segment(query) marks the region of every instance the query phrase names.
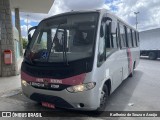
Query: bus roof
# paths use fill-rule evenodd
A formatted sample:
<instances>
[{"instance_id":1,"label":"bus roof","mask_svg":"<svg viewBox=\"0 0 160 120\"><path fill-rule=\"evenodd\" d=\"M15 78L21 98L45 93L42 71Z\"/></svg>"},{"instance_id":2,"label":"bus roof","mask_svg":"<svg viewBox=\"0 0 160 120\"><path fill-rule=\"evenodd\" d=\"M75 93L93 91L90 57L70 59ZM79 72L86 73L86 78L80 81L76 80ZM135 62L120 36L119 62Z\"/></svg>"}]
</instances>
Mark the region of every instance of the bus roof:
<instances>
[{"instance_id":1,"label":"bus roof","mask_svg":"<svg viewBox=\"0 0 160 120\"><path fill-rule=\"evenodd\" d=\"M93 13L91 12L95 13L98 12L96 13L100 13L101 10L87 10L73 11L74 10L67 12L55 15L48 18L43 19L42 21L47 20L52 18L61 16L66 15L76 14L83 13Z\"/></svg>"},{"instance_id":2,"label":"bus roof","mask_svg":"<svg viewBox=\"0 0 160 120\"><path fill-rule=\"evenodd\" d=\"M137 31L136 29L126 22L120 18L110 11L106 9L87 9L89 10L85 10L73 11L74 10L67 12L63 13L52 16L48 18L43 19L42 21L43 21L54 18L55 17L57 17L65 15L77 14L82 13L82 14L85 13L106 13L111 15L117 19L117 20L130 27L134 30Z\"/></svg>"}]
</instances>

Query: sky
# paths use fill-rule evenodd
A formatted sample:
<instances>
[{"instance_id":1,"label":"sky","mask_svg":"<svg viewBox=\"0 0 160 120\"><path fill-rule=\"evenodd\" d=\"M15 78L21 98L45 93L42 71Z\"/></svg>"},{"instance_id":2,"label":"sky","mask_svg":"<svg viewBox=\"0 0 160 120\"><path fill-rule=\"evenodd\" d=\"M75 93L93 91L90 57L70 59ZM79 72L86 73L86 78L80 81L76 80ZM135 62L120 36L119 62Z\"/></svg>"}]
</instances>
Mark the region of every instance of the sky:
<instances>
[{"instance_id":1,"label":"sky","mask_svg":"<svg viewBox=\"0 0 160 120\"><path fill-rule=\"evenodd\" d=\"M21 22L22 36L25 37L27 36L27 15L29 15L28 18L28 26L30 27L38 25L39 22L43 19L53 15L69 11L74 10L94 9L101 8L105 8L109 10L131 25L135 27L136 21L134 12L139 12L138 17L138 30L140 31L152 29L160 27L160 0L55 0L53 5L50 10L48 14L25 13L20 13L21 18ZM13 22L14 20L14 14L12 14Z\"/></svg>"}]
</instances>

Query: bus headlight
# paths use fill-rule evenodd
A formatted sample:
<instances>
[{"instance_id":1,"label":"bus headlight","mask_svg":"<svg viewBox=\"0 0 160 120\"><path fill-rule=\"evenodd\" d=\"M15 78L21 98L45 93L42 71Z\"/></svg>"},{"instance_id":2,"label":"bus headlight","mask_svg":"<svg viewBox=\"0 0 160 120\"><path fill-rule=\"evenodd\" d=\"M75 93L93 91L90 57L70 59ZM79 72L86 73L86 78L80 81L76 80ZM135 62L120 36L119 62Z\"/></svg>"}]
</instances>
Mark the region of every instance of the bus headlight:
<instances>
[{"instance_id":1,"label":"bus headlight","mask_svg":"<svg viewBox=\"0 0 160 120\"><path fill-rule=\"evenodd\" d=\"M21 83L25 86L30 85L24 80L22 80Z\"/></svg>"},{"instance_id":2,"label":"bus headlight","mask_svg":"<svg viewBox=\"0 0 160 120\"><path fill-rule=\"evenodd\" d=\"M79 92L90 90L94 88L96 84L95 82L90 82L92 83L88 83L74 86L67 88L67 91L74 93Z\"/></svg>"}]
</instances>

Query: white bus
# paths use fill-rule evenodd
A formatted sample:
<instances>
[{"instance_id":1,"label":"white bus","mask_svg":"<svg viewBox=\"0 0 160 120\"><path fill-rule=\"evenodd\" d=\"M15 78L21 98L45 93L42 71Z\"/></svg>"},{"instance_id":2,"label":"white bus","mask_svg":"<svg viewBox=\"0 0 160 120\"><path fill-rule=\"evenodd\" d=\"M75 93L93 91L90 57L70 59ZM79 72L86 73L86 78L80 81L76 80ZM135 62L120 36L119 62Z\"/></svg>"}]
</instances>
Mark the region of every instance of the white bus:
<instances>
[{"instance_id":1,"label":"white bus","mask_svg":"<svg viewBox=\"0 0 160 120\"><path fill-rule=\"evenodd\" d=\"M26 50L24 59L21 70L22 88L24 95L31 99L40 103L44 106L52 108L56 107L80 110L87 110L104 111L107 101L108 96L121 84L123 80L132 75L134 70L139 62L140 51L139 48L139 39L137 30L130 26L114 15L106 10L102 9L101 10L85 11L74 11L58 15L42 20L37 27L33 27L36 29L32 37L29 34L29 39L30 41Z\"/></svg>"}]
</instances>

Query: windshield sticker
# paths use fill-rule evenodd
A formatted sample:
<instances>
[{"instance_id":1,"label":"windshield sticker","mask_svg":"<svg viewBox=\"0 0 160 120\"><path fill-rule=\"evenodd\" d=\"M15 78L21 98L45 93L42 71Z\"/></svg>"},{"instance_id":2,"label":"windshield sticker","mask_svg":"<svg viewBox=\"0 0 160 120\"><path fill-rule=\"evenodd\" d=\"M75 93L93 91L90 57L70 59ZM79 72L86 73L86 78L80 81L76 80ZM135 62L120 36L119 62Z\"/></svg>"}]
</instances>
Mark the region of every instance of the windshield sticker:
<instances>
[{"instance_id":1,"label":"windshield sticker","mask_svg":"<svg viewBox=\"0 0 160 120\"><path fill-rule=\"evenodd\" d=\"M41 57L43 59L47 59L48 57L48 51L43 51Z\"/></svg>"}]
</instances>

